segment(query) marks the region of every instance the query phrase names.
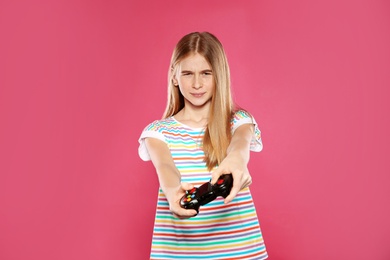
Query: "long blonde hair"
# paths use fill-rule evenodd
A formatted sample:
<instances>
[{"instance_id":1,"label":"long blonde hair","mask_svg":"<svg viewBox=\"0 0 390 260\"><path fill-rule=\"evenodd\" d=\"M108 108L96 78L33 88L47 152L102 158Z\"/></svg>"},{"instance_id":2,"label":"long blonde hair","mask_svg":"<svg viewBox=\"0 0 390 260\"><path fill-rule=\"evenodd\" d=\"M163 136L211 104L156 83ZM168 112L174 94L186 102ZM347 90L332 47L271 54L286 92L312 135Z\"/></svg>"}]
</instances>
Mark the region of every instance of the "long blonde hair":
<instances>
[{"instance_id":1,"label":"long blonde hair","mask_svg":"<svg viewBox=\"0 0 390 260\"><path fill-rule=\"evenodd\" d=\"M231 139L231 132L230 123L234 108L230 87L230 72L225 52L221 43L215 36L207 32L193 32L183 37L177 44L173 52L168 75L168 99L166 109L163 116L165 118L172 116L179 112L184 106L184 98L180 92L179 88L174 85L173 80L177 66L182 60L192 54L198 53L203 56L210 65L213 73L215 84L214 92L211 101L208 122L203 139L203 148L205 155L205 161L207 166L210 171L222 161L226 156L227 149Z\"/></svg>"}]
</instances>

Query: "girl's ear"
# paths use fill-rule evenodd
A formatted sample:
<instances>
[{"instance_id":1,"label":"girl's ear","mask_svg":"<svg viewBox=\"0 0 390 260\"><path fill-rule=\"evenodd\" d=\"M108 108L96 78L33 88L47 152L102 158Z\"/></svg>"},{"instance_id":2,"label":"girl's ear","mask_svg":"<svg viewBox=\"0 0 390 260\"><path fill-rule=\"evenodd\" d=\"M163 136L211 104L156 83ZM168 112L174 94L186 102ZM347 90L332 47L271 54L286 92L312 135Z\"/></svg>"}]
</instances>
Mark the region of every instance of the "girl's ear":
<instances>
[{"instance_id":1,"label":"girl's ear","mask_svg":"<svg viewBox=\"0 0 390 260\"><path fill-rule=\"evenodd\" d=\"M178 82L175 75L174 75L172 79L173 84L176 88L178 86Z\"/></svg>"},{"instance_id":2,"label":"girl's ear","mask_svg":"<svg viewBox=\"0 0 390 260\"><path fill-rule=\"evenodd\" d=\"M171 66L172 80L173 85L177 87L178 86L178 82L176 76L177 70L177 66L176 68L172 67Z\"/></svg>"}]
</instances>

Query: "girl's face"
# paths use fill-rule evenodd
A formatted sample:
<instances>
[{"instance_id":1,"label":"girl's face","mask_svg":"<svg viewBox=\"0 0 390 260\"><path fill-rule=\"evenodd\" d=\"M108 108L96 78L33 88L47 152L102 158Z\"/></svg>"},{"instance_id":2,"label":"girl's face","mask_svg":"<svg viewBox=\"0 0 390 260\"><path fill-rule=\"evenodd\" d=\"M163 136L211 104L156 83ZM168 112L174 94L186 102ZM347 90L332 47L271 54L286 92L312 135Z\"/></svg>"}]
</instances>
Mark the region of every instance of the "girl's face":
<instances>
[{"instance_id":1,"label":"girl's face","mask_svg":"<svg viewBox=\"0 0 390 260\"><path fill-rule=\"evenodd\" d=\"M185 106L191 106L195 108L201 108L199 107L209 106L212 96L214 92L215 84L213 73L211 67L204 57L197 53L189 56L185 58L179 63L174 80L174 84L178 86L182 95L184 96Z\"/></svg>"}]
</instances>

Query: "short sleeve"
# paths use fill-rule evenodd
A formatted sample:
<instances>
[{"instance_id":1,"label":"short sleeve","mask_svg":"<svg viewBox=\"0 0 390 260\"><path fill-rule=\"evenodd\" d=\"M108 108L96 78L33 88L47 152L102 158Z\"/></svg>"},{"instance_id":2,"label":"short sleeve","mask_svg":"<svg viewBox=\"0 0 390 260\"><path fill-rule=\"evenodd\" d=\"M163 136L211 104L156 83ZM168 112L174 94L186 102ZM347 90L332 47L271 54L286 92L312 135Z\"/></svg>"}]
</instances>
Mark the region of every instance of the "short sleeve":
<instances>
[{"instance_id":1,"label":"short sleeve","mask_svg":"<svg viewBox=\"0 0 390 260\"><path fill-rule=\"evenodd\" d=\"M167 143L165 137L162 132L163 131L161 125L159 121L155 121L147 126L143 131L139 139L139 144L138 153L140 157L143 161L147 161L151 160L150 156L145 143L145 139L150 137L158 139L166 143Z\"/></svg>"},{"instance_id":2,"label":"short sleeve","mask_svg":"<svg viewBox=\"0 0 390 260\"><path fill-rule=\"evenodd\" d=\"M260 152L263 148L263 146L261 136L261 132L256 121L253 116L252 116L247 112L243 110L240 110L236 111L232 119L231 125L232 129L232 133L234 133L237 128L242 125L247 124L253 124L254 126L254 133L250 146L250 150L256 152Z\"/></svg>"}]
</instances>

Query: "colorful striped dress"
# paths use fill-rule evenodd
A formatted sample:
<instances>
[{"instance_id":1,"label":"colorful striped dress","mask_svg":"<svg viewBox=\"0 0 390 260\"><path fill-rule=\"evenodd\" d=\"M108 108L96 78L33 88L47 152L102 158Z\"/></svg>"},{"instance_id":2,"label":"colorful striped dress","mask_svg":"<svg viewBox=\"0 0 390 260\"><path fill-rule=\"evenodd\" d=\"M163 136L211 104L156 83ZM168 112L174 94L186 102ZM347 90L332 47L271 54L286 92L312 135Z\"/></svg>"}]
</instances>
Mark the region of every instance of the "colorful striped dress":
<instances>
[{"instance_id":1,"label":"colorful striped dress","mask_svg":"<svg viewBox=\"0 0 390 260\"><path fill-rule=\"evenodd\" d=\"M221 197L201 207L197 216L187 219L176 219L169 210L168 203L160 187L159 190L150 259L266 259L267 255L255 208L249 188L243 189L230 203L225 205ZM181 174L183 182L192 183L197 187L210 180L211 174L207 169L204 159L204 153L202 149L202 137L204 133L204 128L192 128L179 122L172 116L166 119L155 121L146 127L140 137L139 155L144 161L151 160L143 140L148 137L160 139L168 145L175 163ZM235 113L231 123L232 132L243 124L255 124L255 134L251 143L251 151L258 151L262 149L260 131L254 119L247 113L240 110Z\"/></svg>"}]
</instances>

